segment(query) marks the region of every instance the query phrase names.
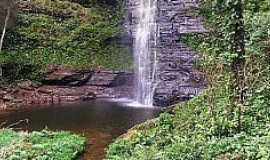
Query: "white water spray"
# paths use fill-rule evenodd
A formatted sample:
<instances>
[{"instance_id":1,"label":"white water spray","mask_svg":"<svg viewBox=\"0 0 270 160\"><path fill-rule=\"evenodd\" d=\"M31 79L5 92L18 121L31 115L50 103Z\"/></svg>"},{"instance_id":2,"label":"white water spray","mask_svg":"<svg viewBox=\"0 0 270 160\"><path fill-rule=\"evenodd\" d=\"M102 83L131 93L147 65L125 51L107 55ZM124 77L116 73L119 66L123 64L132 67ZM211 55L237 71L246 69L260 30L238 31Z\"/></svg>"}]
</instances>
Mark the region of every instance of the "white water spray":
<instances>
[{"instance_id":1,"label":"white water spray","mask_svg":"<svg viewBox=\"0 0 270 160\"><path fill-rule=\"evenodd\" d=\"M140 0L140 5L137 10L138 18L138 24L136 28L135 41L134 50L134 54L136 73L136 83L135 81L136 87L135 98L138 103L151 106L153 105L153 100L154 92L156 85L156 46L156 41L157 43L156 36L157 27L156 20L156 11L157 7L156 4L156 0Z\"/></svg>"}]
</instances>

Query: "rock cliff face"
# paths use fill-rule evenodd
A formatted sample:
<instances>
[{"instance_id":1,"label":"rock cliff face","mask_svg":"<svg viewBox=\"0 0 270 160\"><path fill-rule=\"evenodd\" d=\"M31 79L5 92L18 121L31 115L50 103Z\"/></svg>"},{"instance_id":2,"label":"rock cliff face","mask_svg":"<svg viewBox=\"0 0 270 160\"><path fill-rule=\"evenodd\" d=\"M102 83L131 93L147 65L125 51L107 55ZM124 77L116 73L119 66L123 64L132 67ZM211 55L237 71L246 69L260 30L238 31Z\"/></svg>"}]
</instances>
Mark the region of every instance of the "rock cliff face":
<instances>
[{"instance_id":1,"label":"rock cliff face","mask_svg":"<svg viewBox=\"0 0 270 160\"><path fill-rule=\"evenodd\" d=\"M181 41L181 35L194 32L204 32L202 24L202 19L199 17L188 16L188 12L198 7L198 0L157 0L157 13L156 15L157 29L156 35L157 39L156 45L152 45L152 49L157 51L158 68L157 69L158 85L155 91L154 101L157 106L166 106L186 100L198 94L204 88L204 83L201 75L193 69L196 58L194 53L191 49L186 47ZM0 89L0 103L3 109L7 106L19 106L27 104L44 104L66 102L71 102L96 98L129 97L131 92L133 79L133 74L122 72L96 71L87 70L83 71L69 70L56 68L52 68L45 80L43 86L36 86L29 82L24 82L13 88L4 88ZM138 21L136 10L141 0L127 0L127 5L128 17L126 25L125 23L126 30L129 34L124 42L129 42L128 37L132 37L135 32L135 28ZM22 9L27 7L21 6Z\"/></svg>"},{"instance_id":2,"label":"rock cliff face","mask_svg":"<svg viewBox=\"0 0 270 160\"><path fill-rule=\"evenodd\" d=\"M202 76L194 70L193 66L195 62L196 58L194 53L191 49L186 47L181 41L181 35L194 32L204 32L201 17L193 17L188 15L188 11L198 8L198 0L157 0L157 12L156 16L157 30L156 37L157 35L157 46L152 45L152 49L157 51L158 70L157 68L158 85L156 89L154 98L155 100L155 104L161 106L165 106L189 99L200 92L204 85ZM126 25L127 30L132 36L135 32L135 28L137 23L137 17L136 8L140 5L140 0L128 0L127 6L128 10L128 21Z\"/></svg>"},{"instance_id":3,"label":"rock cliff face","mask_svg":"<svg viewBox=\"0 0 270 160\"><path fill-rule=\"evenodd\" d=\"M130 92L132 88L132 84L133 74L125 72L98 71L88 70L77 70L64 68L52 67L50 71L47 74L42 86L36 85L30 81L24 81L19 83L13 87L6 87L0 88L0 110L15 110L22 107L32 104L48 104L69 103L73 103L77 101L87 101L92 100L98 98L112 98L131 97Z\"/></svg>"}]
</instances>

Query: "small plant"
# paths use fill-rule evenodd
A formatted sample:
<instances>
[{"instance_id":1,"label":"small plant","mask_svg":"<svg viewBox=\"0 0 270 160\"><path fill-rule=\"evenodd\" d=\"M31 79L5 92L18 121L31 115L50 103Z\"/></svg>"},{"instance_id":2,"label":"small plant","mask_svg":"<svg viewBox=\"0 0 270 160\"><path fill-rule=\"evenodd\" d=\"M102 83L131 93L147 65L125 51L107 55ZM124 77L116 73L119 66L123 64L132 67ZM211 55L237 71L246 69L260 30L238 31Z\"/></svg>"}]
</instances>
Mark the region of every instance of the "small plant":
<instances>
[{"instance_id":1,"label":"small plant","mask_svg":"<svg viewBox=\"0 0 270 160\"><path fill-rule=\"evenodd\" d=\"M33 159L40 160L70 160L75 159L78 155L80 153L84 150L85 140L84 138L67 132L52 132L45 130L38 132L34 132L30 133L26 132L16 132L10 129L0 129L0 159L11 160Z\"/></svg>"}]
</instances>

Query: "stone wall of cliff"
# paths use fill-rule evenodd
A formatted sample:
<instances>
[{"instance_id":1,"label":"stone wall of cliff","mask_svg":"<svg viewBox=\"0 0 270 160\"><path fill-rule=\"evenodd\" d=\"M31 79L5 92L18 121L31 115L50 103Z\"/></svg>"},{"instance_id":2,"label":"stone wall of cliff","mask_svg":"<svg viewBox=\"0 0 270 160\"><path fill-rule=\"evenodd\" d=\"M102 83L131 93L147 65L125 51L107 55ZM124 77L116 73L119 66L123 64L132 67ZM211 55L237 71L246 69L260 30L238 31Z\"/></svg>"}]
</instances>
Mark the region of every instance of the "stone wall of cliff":
<instances>
[{"instance_id":1,"label":"stone wall of cliff","mask_svg":"<svg viewBox=\"0 0 270 160\"><path fill-rule=\"evenodd\" d=\"M166 106L189 99L198 94L204 85L203 82L202 75L195 70L194 66L196 59L194 52L189 48L185 44L181 43L181 35L194 32L204 32L204 30L201 17L196 17L189 15L189 11L198 9L198 0L157 0L157 11L156 15L157 31L156 35L157 37L157 46L152 45L152 50L158 51L157 52L158 70L157 68L158 85L155 92L155 97L154 97L156 105ZM135 29L137 22L137 8L140 4L140 0L127 0L127 9L128 15L126 26L128 32L132 35L135 33Z\"/></svg>"}]
</instances>

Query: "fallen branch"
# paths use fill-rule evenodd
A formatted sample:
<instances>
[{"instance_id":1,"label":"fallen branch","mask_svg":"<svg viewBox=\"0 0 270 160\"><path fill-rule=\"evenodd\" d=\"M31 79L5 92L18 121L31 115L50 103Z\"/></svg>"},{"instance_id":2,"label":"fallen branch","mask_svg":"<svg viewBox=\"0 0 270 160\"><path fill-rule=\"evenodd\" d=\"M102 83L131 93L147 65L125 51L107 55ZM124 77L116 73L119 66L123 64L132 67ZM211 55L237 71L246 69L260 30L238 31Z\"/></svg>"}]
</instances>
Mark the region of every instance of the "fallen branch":
<instances>
[{"instance_id":1,"label":"fallen branch","mask_svg":"<svg viewBox=\"0 0 270 160\"><path fill-rule=\"evenodd\" d=\"M11 124L4 128L11 128L15 129L12 127L18 126L16 125L21 125L19 124L26 122L24 123L29 124L29 119L23 119L25 120L20 120L17 122Z\"/></svg>"},{"instance_id":2,"label":"fallen branch","mask_svg":"<svg viewBox=\"0 0 270 160\"><path fill-rule=\"evenodd\" d=\"M0 128L3 128L4 124L5 126L7 122L3 122L0 124Z\"/></svg>"}]
</instances>

